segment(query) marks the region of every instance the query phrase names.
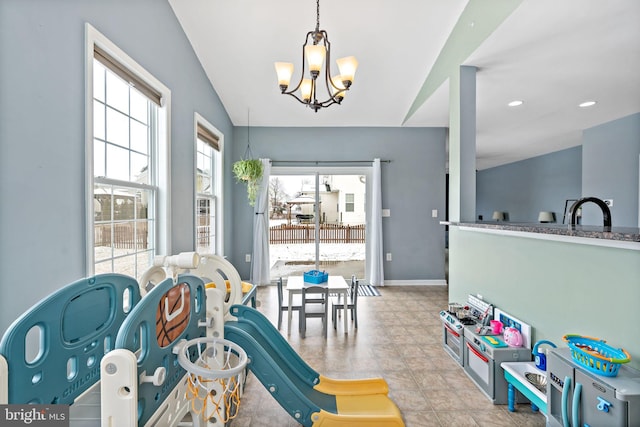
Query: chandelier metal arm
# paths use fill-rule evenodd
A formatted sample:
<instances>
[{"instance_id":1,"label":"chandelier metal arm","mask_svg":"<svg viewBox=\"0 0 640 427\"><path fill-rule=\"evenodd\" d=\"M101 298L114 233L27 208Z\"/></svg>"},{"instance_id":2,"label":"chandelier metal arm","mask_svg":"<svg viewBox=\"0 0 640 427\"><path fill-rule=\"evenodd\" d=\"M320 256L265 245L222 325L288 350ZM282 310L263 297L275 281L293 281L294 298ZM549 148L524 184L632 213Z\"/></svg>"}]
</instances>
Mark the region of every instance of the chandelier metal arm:
<instances>
[{"instance_id":1,"label":"chandelier metal arm","mask_svg":"<svg viewBox=\"0 0 640 427\"><path fill-rule=\"evenodd\" d=\"M334 101L326 106L336 103L339 104L343 96L338 96L348 90L348 86L343 81L343 88L338 87L334 82L330 74L331 54L330 48L331 44L325 31L322 30L325 42L326 52L325 81L327 92L331 94L330 99Z\"/></svg>"}]
</instances>

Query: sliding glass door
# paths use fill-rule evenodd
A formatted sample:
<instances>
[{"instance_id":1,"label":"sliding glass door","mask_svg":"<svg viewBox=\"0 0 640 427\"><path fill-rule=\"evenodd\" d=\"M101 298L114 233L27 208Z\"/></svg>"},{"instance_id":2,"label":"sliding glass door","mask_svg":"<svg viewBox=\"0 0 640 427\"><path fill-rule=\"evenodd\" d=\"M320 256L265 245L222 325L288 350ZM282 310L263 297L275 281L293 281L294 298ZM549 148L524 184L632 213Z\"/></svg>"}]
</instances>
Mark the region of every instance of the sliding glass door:
<instances>
[{"instance_id":1,"label":"sliding glass door","mask_svg":"<svg viewBox=\"0 0 640 427\"><path fill-rule=\"evenodd\" d=\"M271 279L301 274L312 269L316 269L348 278L355 274L358 278L364 278L366 257L366 187L368 170L364 168L339 168L323 169L303 167L283 168L274 167L270 179L270 253Z\"/></svg>"}]
</instances>

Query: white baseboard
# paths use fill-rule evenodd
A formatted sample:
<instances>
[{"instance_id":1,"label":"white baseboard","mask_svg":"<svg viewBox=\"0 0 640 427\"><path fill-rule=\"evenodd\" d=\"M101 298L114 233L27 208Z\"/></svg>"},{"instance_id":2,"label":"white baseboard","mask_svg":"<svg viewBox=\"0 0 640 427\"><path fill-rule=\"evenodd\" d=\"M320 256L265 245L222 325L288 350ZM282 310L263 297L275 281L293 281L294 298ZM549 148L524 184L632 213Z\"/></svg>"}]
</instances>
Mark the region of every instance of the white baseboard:
<instances>
[{"instance_id":1,"label":"white baseboard","mask_svg":"<svg viewBox=\"0 0 640 427\"><path fill-rule=\"evenodd\" d=\"M447 284L446 280L442 279L437 280L384 280L384 286L446 286Z\"/></svg>"}]
</instances>

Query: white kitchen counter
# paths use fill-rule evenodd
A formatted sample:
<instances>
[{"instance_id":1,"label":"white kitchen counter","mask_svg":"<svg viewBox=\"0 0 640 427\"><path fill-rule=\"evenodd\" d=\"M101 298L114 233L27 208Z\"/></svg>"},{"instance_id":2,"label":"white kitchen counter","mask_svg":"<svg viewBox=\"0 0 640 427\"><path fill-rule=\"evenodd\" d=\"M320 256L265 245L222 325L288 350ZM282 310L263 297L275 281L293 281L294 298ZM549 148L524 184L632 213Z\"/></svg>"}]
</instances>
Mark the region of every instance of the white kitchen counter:
<instances>
[{"instance_id":1,"label":"white kitchen counter","mask_svg":"<svg viewBox=\"0 0 640 427\"><path fill-rule=\"evenodd\" d=\"M546 376L546 372L541 370L536 367L534 362L504 362L500 364L504 370L505 380L509 383L510 387L514 387L532 402L532 410L535 411L538 409L546 416L547 408L547 399L546 394L541 391L530 383L525 377L525 373L530 372ZM509 410L514 412L514 403L509 392Z\"/></svg>"}]
</instances>

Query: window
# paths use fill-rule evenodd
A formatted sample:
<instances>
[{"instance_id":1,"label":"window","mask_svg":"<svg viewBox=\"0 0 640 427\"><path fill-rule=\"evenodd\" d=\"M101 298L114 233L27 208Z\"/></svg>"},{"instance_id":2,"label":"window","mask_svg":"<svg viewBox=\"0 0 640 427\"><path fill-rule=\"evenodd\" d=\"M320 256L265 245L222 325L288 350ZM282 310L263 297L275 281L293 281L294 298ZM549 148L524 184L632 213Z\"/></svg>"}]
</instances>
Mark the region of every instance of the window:
<instances>
[{"instance_id":1,"label":"window","mask_svg":"<svg viewBox=\"0 0 640 427\"><path fill-rule=\"evenodd\" d=\"M150 266L155 255L169 253L168 188L169 167L168 158L168 122L170 91L92 27L87 24L87 165L87 200L91 201L87 207L87 243L87 271L89 275L110 272L122 273L137 278Z\"/></svg>"},{"instance_id":2,"label":"window","mask_svg":"<svg viewBox=\"0 0 640 427\"><path fill-rule=\"evenodd\" d=\"M345 212L355 212L355 208L354 193L346 193L345 196Z\"/></svg>"},{"instance_id":3,"label":"window","mask_svg":"<svg viewBox=\"0 0 640 427\"><path fill-rule=\"evenodd\" d=\"M195 197L196 203L195 233L196 251L202 253L222 254L221 233L221 211L220 207L222 171L221 138L216 130L200 116L196 114L196 193Z\"/></svg>"}]
</instances>

